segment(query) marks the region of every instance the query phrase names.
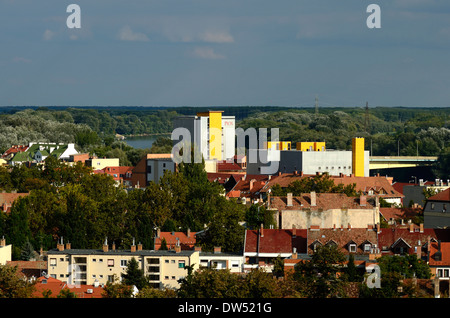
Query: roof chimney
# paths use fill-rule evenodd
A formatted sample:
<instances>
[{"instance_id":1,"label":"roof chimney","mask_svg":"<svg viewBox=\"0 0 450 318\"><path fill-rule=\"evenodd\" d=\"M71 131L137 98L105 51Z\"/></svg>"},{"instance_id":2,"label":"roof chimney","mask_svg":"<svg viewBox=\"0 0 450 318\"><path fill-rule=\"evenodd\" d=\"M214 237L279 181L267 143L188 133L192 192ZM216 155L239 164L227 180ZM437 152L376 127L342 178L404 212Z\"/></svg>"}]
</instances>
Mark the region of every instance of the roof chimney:
<instances>
[{"instance_id":1,"label":"roof chimney","mask_svg":"<svg viewBox=\"0 0 450 318\"><path fill-rule=\"evenodd\" d=\"M221 253L221 247L214 247L214 254Z\"/></svg>"},{"instance_id":2,"label":"roof chimney","mask_svg":"<svg viewBox=\"0 0 450 318\"><path fill-rule=\"evenodd\" d=\"M136 252L136 249L135 240L133 237L133 241L131 247L131 252Z\"/></svg>"},{"instance_id":3,"label":"roof chimney","mask_svg":"<svg viewBox=\"0 0 450 318\"><path fill-rule=\"evenodd\" d=\"M260 230L260 236L263 237L264 237L264 232L263 223L261 223Z\"/></svg>"},{"instance_id":4,"label":"roof chimney","mask_svg":"<svg viewBox=\"0 0 450 318\"><path fill-rule=\"evenodd\" d=\"M106 238L103 244L103 252L108 252L108 247L107 238Z\"/></svg>"},{"instance_id":5,"label":"roof chimney","mask_svg":"<svg viewBox=\"0 0 450 318\"><path fill-rule=\"evenodd\" d=\"M292 237L295 238L296 238L296 227L294 224L292 227Z\"/></svg>"},{"instance_id":6,"label":"roof chimney","mask_svg":"<svg viewBox=\"0 0 450 318\"><path fill-rule=\"evenodd\" d=\"M190 237L191 233L190 228L187 229L187 234L186 234L188 238Z\"/></svg>"},{"instance_id":7,"label":"roof chimney","mask_svg":"<svg viewBox=\"0 0 450 318\"><path fill-rule=\"evenodd\" d=\"M409 232L412 233L414 232L414 223L410 223L410 225Z\"/></svg>"},{"instance_id":8,"label":"roof chimney","mask_svg":"<svg viewBox=\"0 0 450 318\"><path fill-rule=\"evenodd\" d=\"M71 249L71 244L72 243L68 242L66 244L66 249L69 250Z\"/></svg>"},{"instance_id":9,"label":"roof chimney","mask_svg":"<svg viewBox=\"0 0 450 318\"><path fill-rule=\"evenodd\" d=\"M63 251L64 249L63 237L61 237L61 239L59 243L57 244L57 248L59 251Z\"/></svg>"},{"instance_id":10,"label":"roof chimney","mask_svg":"<svg viewBox=\"0 0 450 318\"><path fill-rule=\"evenodd\" d=\"M292 194L293 193L287 193L287 206L291 206L293 205Z\"/></svg>"},{"instance_id":11,"label":"roof chimney","mask_svg":"<svg viewBox=\"0 0 450 318\"><path fill-rule=\"evenodd\" d=\"M422 223L420 223L420 233L423 233L424 231L424 224Z\"/></svg>"},{"instance_id":12,"label":"roof chimney","mask_svg":"<svg viewBox=\"0 0 450 318\"><path fill-rule=\"evenodd\" d=\"M0 247L5 247L6 245L6 241L4 237L3 235L0 241Z\"/></svg>"},{"instance_id":13,"label":"roof chimney","mask_svg":"<svg viewBox=\"0 0 450 318\"><path fill-rule=\"evenodd\" d=\"M137 247L138 252L139 251L142 251L142 243L139 243Z\"/></svg>"},{"instance_id":14,"label":"roof chimney","mask_svg":"<svg viewBox=\"0 0 450 318\"><path fill-rule=\"evenodd\" d=\"M360 206L366 206L367 201L366 196L362 195L360 197Z\"/></svg>"},{"instance_id":15,"label":"roof chimney","mask_svg":"<svg viewBox=\"0 0 450 318\"><path fill-rule=\"evenodd\" d=\"M313 190L310 194L311 201L310 205L312 206L316 206L317 205L316 200L316 192L314 191Z\"/></svg>"}]
</instances>

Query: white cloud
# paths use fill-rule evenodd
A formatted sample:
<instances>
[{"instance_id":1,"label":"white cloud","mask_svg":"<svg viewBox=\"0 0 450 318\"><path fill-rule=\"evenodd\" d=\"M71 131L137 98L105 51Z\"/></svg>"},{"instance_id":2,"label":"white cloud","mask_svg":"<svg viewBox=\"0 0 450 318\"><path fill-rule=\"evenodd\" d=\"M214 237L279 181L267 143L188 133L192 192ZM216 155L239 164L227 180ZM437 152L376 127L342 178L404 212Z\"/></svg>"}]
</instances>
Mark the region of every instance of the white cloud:
<instances>
[{"instance_id":1,"label":"white cloud","mask_svg":"<svg viewBox=\"0 0 450 318\"><path fill-rule=\"evenodd\" d=\"M50 41L54 36L55 34L56 33L52 31L47 29L44 33L43 35L43 39L46 41Z\"/></svg>"},{"instance_id":2,"label":"white cloud","mask_svg":"<svg viewBox=\"0 0 450 318\"><path fill-rule=\"evenodd\" d=\"M204 59L224 59L227 58L223 55L219 54L214 51L214 49L206 47L196 47L193 52L193 56Z\"/></svg>"},{"instance_id":3,"label":"white cloud","mask_svg":"<svg viewBox=\"0 0 450 318\"><path fill-rule=\"evenodd\" d=\"M234 39L232 35L225 31L214 32L208 31L200 35L200 39L205 42L212 43L233 43Z\"/></svg>"},{"instance_id":4,"label":"white cloud","mask_svg":"<svg viewBox=\"0 0 450 318\"><path fill-rule=\"evenodd\" d=\"M130 26L125 26L119 31L118 36L119 40L128 41L138 41L145 42L149 41L149 38L143 33L134 32L131 28Z\"/></svg>"}]
</instances>

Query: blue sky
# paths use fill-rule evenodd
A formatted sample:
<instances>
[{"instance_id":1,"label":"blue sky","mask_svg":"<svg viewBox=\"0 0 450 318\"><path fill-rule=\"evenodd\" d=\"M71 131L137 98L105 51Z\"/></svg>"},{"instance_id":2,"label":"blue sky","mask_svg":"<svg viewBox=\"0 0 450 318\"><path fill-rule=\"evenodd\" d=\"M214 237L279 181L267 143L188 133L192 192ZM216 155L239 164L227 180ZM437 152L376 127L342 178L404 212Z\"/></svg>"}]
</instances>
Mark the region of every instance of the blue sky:
<instances>
[{"instance_id":1,"label":"blue sky","mask_svg":"<svg viewBox=\"0 0 450 318\"><path fill-rule=\"evenodd\" d=\"M367 100L370 106L450 106L450 1L446 0L308 0L132 0L128 1L110 0L0 0L0 106L31 105L115 106L128 105L157 106L229 106L245 105L313 106L317 94L320 106L364 106ZM381 29L368 29L366 7L373 2L381 7ZM67 29L67 5L77 3L81 9L81 29Z\"/></svg>"}]
</instances>

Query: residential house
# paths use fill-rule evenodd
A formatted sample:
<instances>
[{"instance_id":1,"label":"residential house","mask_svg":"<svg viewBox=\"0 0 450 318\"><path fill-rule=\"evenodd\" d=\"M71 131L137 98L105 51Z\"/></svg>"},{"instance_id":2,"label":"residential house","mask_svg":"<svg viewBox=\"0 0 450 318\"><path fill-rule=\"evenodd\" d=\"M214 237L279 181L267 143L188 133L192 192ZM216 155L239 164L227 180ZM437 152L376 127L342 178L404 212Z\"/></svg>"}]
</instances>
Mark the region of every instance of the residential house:
<instances>
[{"instance_id":1,"label":"residential house","mask_svg":"<svg viewBox=\"0 0 450 318\"><path fill-rule=\"evenodd\" d=\"M251 175L247 174L240 177L240 179L238 175L233 175L233 177L236 181L235 185L226 193L226 198L241 198L243 203L255 203L262 202L262 199L260 193L261 190L267 183L270 180L271 176L263 175Z\"/></svg>"},{"instance_id":2,"label":"residential house","mask_svg":"<svg viewBox=\"0 0 450 318\"><path fill-rule=\"evenodd\" d=\"M95 156L92 156L84 161L86 166L90 167L94 170L101 170L107 167L115 167L120 166L120 162L119 158L99 158Z\"/></svg>"},{"instance_id":3,"label":"residential house","mask_svg":"<svg viewBox=\"0 0 450 318\"><path fill-rule=\"evenodd\" d=\"M132 175L133 167L129 166L117 166L111 167L109 166L99 170L94 170L94 173L102 173L110 175L116 182L117 185L123 185L127 187L131 187L131 179Z\"/></svg>"},{"instance_id":4,"label":"residential house","mask_svg":"<svg viewBox=\"0 0 450 318\"><path fill-rule=\"evenodd\" d=\"M436 241L431 242L430 245L428 263L431 269L432 277L436 277L442 280L450 280L450 242L441 242L439 239L436 243Z\"/></svg>"},{"instance_id":5,"label":"residential house","mask_svg":"<svg viewBox=\"0 0 450 318\"><path fill-rule=\"evenodd\" d=\"M5 264L12 267L17 267L17 273L25 279L33 280L46 274L48 266L47 265L47 261L43 260L36 260L22 261L9 261Z\"/></svg>"},{"instance_id":6,"label":"residential house","mask_svg":"<svg viewBox=\"0 0 450 318\"><path fill-rule=\"evenodd\" d=\"M308 254L313 254L319 246L336 246L343 254L367 255L377 253L378 248L377 231L378 230L371 225L369 225L365 228L354 228L350 226L345 226L330 228L321 228L318 226L310 226L307 231L307 236L308 240L307 244L308 248Z\"/></svg>"},{"instance_id":7,"label":"residential house","mask_svg":"<svg viewBox=\"0 0 450 318\"><path fill-rule=\"evenodd\" d=\"M47 157L52 156L59 160L65 161L69 161L71 155L77 154L78 152L75 148L75 144L71 143L66 144L56 143L36 143L32 142L25 151L20 151L16 152L14 156L9 161L11 165L24 164L42 164Z\"/></svg>"},{"instance_id":8,"label":"residential house","mask_svg":"<svg viewBox=\"0 0 450 318\"><path fill-rule=\"evenodd\" d=\"M355 228L366 228L369 226L376 227L380 221L379 211L379 207L370 203L364 195L357 197L350 197L341 193L318 193L312 192L293 197L291 192L285 197L269 197L267 204L268 209L274 210L278 229L288 229L294 226L299 229L308 229L312 226L317 226L321 228L340 228L341 226Z\"/></svg>"},{"instance_id":9,"label":"residential house","mask_svg":"<svg viewBox=\"0 0 450 318\"><path fill-rule=\"evenodd\" d=\"M243 254L245 261L244 268L244 272L249 271L255 268L260 268L269 272L273 270L273 260L279 256L283 259L295 257L301 254L307 255L307 229L296 229L295 227L290 229L264 229L261 225L261 228L257 230L246 230L245 233L244 249Z\"/></svg>"},{"instance_id":10,"label":"residential house","mask_svg":"<svg viewBox=\"0 0 450 318\"><path fill-rule=\"evenodd\" d=\"M380 175L368 177L359 177L352 175L349 176L344 174L335 176L329 175L330 179L334 181L335 185L341 185L346 186L355 184L355 191L363 193L368 199L383 198L385 201L394 205L401 205L404 195L397 191L392 185L393 179ZM276 184L283 188L287 188L292 182L304 178L313 178L317 175L308 175L301 172L294 172L292 173L279 173L271 178L264 187L260 191L264 199L267 198L267 194L270 193L270 189Z\"/></svg>"},{"instance_id":11,"label":"residential house","mask_svg":"<svg viewBox=\"0 0 450 318\"><path fill-rule=\"evenodd\" d=\"M27 150L29 146L27 145L12 145L11 147L4 152L1 156L1 158L6 160L7 161L11 160L14 156L15 154L19 152L23 152Z\"/></svg>"},{"instance_id":12,"label":"residential house","mask_svg":"<svg viewBox=\"0 0 450 318\"><path fill-rule=\"evenodd\" d=\"M420 258L425 258L427 254L427 250L429 246L429 242L446 241L450 241L450 230L444 229L439 229L427 228L422 224L417 225L413 223L408 224L392 226L388 228L381 228L378 233L378 243L381 255L394 255L415 254Z\"/></svg>"},{"instance_id":13,"label":"residential house","mask_svg":"<svg viewBox=\"0 0 450 318\"><path fill-rule=\"evenodd\" d=\"M6 212L10 212L11 208L13 204L18 198L27 196L30 194L28 193L19 193L15 192L9 193L5 192L1 192L0 195L0 211Z\"/></svg>"},{"instance_id":14,"label":"residential house","mask_svg":"<svg viewBox=\"0 0 450 318\"><path fill-rule=\"evenodd\" d=\"M447 189L432 196L427 199L424 208L424 221L425 227L432 228L446 228L450 226L450 189Z\"/></svg>"},{"instance_id":15,"label":"residential house","mask_svg":"<svg viewBox=\"0 0 450 318\"><path fill-rule=\"evenodd\" d=\"M182 250L179 245L173 250L146 250L142 249L142 245L133 243L130 249L116 249L114 242L110 248L106 240L104 243L102 249L72 249L70 244L63 245L62 239L56 249L47 251L48 259L48 273L51 277L59 279L69 284L92 285L96 283L104 285L108 282L113 282L116 278L121 279L122 274L126 272L128 262L133 258L137 261L145 276L148 276L151 286L155 288L167 287L170 288L179 288L179 279L183 278L188 274L187 270L187 266L191 267L195 270L200 267L199 252L194 250Z\"/></svg>"},{"instance_id":16,"label":"residential house","mask_svg":"<svg viewBox=\"0 0 450 318\"><path fill-rule=\"evenodd\" d=\"M154 250L160 250L164 240L168 250L175 250L177 245L181 247L181 250L191 250L195 248L196 242L196 233L189 230L189 229L185 232L161 232L159 228L156 231L156 235L154 239Z\"/></svg>"},{"instance_id":17,"label":"residential house","mask_svg":"<svg viewBox=\"0 0 450 318\"><path fill-rule=\"evenodd\" d=\"M172 159L172 154L148 154L139 161L133 169L131 180L131 186L138 188L144 188L151 182L159 183L160 178L165 174L163 173L167 170L172 172L176 172L177 167L176 163Z\"/></svg>"},{"instance_id":18,"label":"residential house","mask_svg":"<svg viewBox=\"0 0 450 318\"><path fill-rule=\"evenodd\" d=\"M244 258L242 254L231 253L227 253L222 251L221 247L215 247L213 252L207 252L201 251L201 247L195 247L196 250L200 251L199 260L200 258L200 267L207 268L213 268L219 270L223 269L228 270L233 273L239 273L243 272L244 262Z\"/></svg>"}]
</instances>

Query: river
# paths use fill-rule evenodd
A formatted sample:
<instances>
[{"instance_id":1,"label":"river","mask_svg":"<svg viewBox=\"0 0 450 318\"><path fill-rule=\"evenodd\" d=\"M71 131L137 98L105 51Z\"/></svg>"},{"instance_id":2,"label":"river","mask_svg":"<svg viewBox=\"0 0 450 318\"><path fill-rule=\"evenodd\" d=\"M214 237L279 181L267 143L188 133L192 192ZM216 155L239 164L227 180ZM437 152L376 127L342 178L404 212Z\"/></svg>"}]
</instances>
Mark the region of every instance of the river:
<instances>
[{"instance_id":1,"label":"river","mask_svg":"<svg viewBox=\"0 0 450 318\"><path fill-rule=\"evenodd\" d=\"M134 148L143 149L150 149L155 140L160 136L153 135L151 136L145 136L127 137L124 141L130 146Z\"/></svg>"}]
</instances>

